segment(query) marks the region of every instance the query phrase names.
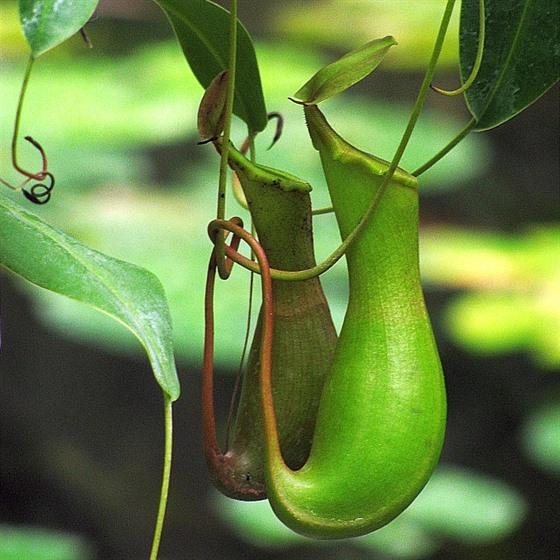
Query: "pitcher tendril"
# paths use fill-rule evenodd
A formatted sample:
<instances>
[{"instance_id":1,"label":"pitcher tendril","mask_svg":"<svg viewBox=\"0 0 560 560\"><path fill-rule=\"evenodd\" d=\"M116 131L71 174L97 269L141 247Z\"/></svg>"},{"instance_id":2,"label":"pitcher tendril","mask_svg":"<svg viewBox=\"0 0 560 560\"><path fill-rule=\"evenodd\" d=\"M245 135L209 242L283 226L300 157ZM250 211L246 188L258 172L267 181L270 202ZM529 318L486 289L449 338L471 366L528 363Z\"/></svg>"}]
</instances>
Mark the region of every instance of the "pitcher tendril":
<instances>
[{"instance_id":1,"label":"pitcher tendril","mask_svg":"<svg viewBox=\"0 0 560 560\"><path fill-rule=\"evenodd\" d=\"M44 183L37 183L32 186L29 190L22 189L23 195L30 201L35 204L40 205L46 204L50 199L52 190L54 186L55 182L54 176L50 172L46 172L45 177L47 179L51 182L48 185Z\"/></svg>"},{"instance_id":2,"label":"pitcher tendril","mask_svg":"<svg viewBox=\"0 0 560 560\"><path fill-rule=\"evenodd\" d=\"M41 157L41 170L38 172L32 172L22 167L18 162L17 152L18 148L18 137L24 100L33 64L34 58L30 56L24 76L21 89L17 108L12 139L11 148L12 165L15 170L26 178L18 185L13 185L0 177L0 183L14 191L22 191L24 196L30 201L39 205L47 203L50 199L52 190L55 183L54 175L48 171L48 162L46 153L40 143L30 136L25 136L24 139L37 149ZM31 181L40 181L27 190L23 188ZM43 183L44 179L48 179L48 184Z\"/></svg>"},{"instance_id":3,"label":"pitcher tendril","mask_svg":"<svg viewBox=\"0 0 560 560\"><path fill-rule=\"evenodd\" d=\"M267 116L269 121L276 118L277 122L276 130L271 143L267 150L269 150L273 147L280 138L282 134L283 130L284 123L284 119L281 113L277 112L270 112Z\"/></svg>"},{"instance_id":4,"label":"pitcher tendril","mask_svg":"<svg viewBox=\"0 0 560 560\"><path fill-rule=\"evenodd\" d=\"M209 224L208 233L215 246L212 252L209 264L205 294L205 326L202 393L204 450L206 462L211 475L224 493L238 497L243 490L246 499L261 499L264 495L264 487L249 480L235 480L231 474L235 458L227 451L223 453L218 442L214 415L213 386L214 317L213 312L213 298L218 256L216 249L219 236L224 242L224 232L232 232L233 236L230 245L224 244L236 253L240 240L244 240L251 248L262 272L261 283L263 294L263 315L264 319L262 357L270 363L273 313L272 308L272 286L266 254L253 236L243 229L243 222L239 217L229 220L214 220ZM229 277L234 261L226 256L222 268Z\"/></svg>"}]
</instances>

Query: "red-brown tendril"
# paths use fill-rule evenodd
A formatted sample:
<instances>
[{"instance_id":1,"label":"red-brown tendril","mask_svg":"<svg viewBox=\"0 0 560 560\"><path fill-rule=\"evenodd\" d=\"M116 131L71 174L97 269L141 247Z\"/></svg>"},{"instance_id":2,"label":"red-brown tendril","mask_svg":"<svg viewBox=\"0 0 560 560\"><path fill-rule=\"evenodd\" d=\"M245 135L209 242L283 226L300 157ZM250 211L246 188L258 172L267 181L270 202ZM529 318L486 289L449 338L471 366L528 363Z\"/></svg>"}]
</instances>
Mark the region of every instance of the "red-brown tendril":
<instances>
[{"instance_id":1,"label":"red-brown tendril","mask_svg":"<svg viewBox=\"0 0 560 560\"><path fill-rule=\"evenodd\" d=\"M283 131L284 119L281 113L277 112L271 112L267 114L267 120L277 119L276 129L272 141L267 150L271 149L281 137ZM245 155L248 151L250 147L251 142L251 138L249 135L244 141L239 151Z\"/></svg>"},{"instance_id":2,"label":"red-brown tendril","mask_svg":"<svg viewBox=\"0 0 560 560\"><path fill-rule=\"evenodd\" d=\"M48 164L46 154L40 143L35 140L30 136L26 136L23 138L39 151L42 161L41 171L34 173L27 170L20 166L17 159L19 131L24 100L35 58L30 55L23 80L16 112L11 144L11 156L13 168L22 175L26 177L20 185L14 186L0 178L0 182L9 188L15 191L23 190L23 194L32 202L39 204L43 204L49 200L51 191L54 185L54 176L48 170ZM49 186L40 183L31 187L28 192L22 189L31 180L42 182L47 178L51 181Z\"/></svg>"},{"instance_id":3,"label":"red-brown tendril","mask_svg":"<svg viewBox=\"0 0 560 560\"><path fill-rule=\"evenodd\" d=\"M0 182L13 190L17 191L21 190L23 194L27 199L35 204L41 205L47 203L51 196L51 192L55 184L55 179L52 173L48 172L48 163L46 154L40 143L29 136L25 136L25 140L32 144L40 153L42 161L42 170L37 173L32 173L22 168L17 162L15 150L18 144L15 141L13 145L12 162L15 169L27 178L19 185L14 186L0 178ZM24 188L31 180L40 181L27 190ZM49 184L42 183L45 179L49 179Z\"/></svg>"},{"instance_id":4,"label":"red-brown tendril","mask_svg":"<svg viewBox=\"0 0 560 560\"><path fill-rule=\"evenodd\" d=\"M14 140L12 154L12 163L14 168L20 173L28 178L40 181L44 180L46 178L48 171L48 164L46 154L40 143L35 140L30 136L25 136L24 139L33 145L40 153L42 160L42 170L37 173L33 173L26 170L19 166L16 157L16 145L17 139Z\"/></svg>"},{"instance_id":5,"label":"red-brown tendril","mask_svg":"<svg viewBox=\"0 0 560 560\"><path fill-rule=\"evenodd\" d=\"M271 379L271 364L273 325L272 282L269 266L265 251L254 237L242 227L244 222L239 218L235 217L229 220L214 219L207 228L211 240L215 244L217 236L227 231L233 234L231 244L225 244L226 252L225 269L229 275L234 262L242 257L237 251L240 240L244 240L251 248L257 260L261 273L262 301L262 327L260 353L263 398L267 401L267 406L272 406ZM228 477L226 462L228 451L223 454L217 441L214 412L213 395L214 318L213 313L213 297L217 265L216 258L216 249L211 254L208 270L205 294L205 330L202 393L204 454L209 470L216 479L238 493L239 489Z\"/></svg>"}]
</instances>

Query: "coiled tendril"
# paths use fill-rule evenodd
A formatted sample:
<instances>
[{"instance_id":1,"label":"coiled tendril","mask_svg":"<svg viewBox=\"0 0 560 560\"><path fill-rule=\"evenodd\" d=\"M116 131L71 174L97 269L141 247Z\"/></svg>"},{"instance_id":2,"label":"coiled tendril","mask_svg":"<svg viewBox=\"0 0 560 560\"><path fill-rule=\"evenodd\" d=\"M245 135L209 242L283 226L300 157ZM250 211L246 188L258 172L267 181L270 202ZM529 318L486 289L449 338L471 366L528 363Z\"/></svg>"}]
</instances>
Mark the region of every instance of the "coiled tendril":
<instances>
[{"instance_id":1,"label":"coiled tendril","mask_svg":"<svg viewBox=\"0 0 560 560\"><path fill-rule=\"evenodd\" d=\"M45 204L49 201L51 196L51 192L54 187L55 183L55 177L49 172L45 172L45 178L49 180L50 183L48 185L44 183L37 183L31 186L30 190L22 189L23 195L30 201L35 204L40 205Z\"/></svg>"}]
</instances>

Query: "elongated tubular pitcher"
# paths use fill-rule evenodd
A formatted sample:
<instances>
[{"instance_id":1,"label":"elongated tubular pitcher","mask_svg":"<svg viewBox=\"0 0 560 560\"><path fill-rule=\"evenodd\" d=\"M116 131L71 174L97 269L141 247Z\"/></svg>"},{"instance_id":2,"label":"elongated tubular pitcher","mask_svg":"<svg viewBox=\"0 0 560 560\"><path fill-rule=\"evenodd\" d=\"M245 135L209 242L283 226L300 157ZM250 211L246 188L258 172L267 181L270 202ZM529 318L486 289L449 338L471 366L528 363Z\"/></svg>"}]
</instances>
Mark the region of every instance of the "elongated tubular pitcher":
<instances>
[{"instance_id":1,"label":"elongated tubular pitcher","mask_svg":"<svg viewBox=\"0 0 560 560\"><path fill-rule=\"evenodd\" d=\"M319 278L295 281L273 280L274 330L272 346L272 381L281 451L285 463L295 470L305 463L310 451L319 401L325 377L331 366L337 336ZM316 264L313 245L311 203L309 193L311 189L309 184L289 174L252 163L230 145L229 162L241 183L261 245L265 251L271 267L281 270L296 271L311 268ZM265 456L264 427L260 397L260 372L261 316L260 314L244 377L231 445L223 455L219 451L210 457L210 471L217 487L225 494L238 499L253 500L265 498L264 460Z\"/></svg>"},{"instance_id":2,"label":"elongated tubular pitcher","mask_svg":"<svg viewBox=\"0 0 560 560\"><path fill-rule=\"evenodd\" d=\"M333 365L323 388L310 456L302 469L292 470L283 462L279 447L268 375L263 371L262 394L267 436L267 494L274 511L287 526L304 535L320 538L342 538L366 534L387 524L410 504L426 484L439 458L445 430L446 400L442 370L420 284L418 256L418 196L416 178L397 170L368 225L346 254L349 279L349 303L336 349ZM343 239L354 229L377 194L389 164L352 147L332 129L316 106L306 106L305 113L314 147L319 151L341 235Z\"/></svg>"}]
</instances>

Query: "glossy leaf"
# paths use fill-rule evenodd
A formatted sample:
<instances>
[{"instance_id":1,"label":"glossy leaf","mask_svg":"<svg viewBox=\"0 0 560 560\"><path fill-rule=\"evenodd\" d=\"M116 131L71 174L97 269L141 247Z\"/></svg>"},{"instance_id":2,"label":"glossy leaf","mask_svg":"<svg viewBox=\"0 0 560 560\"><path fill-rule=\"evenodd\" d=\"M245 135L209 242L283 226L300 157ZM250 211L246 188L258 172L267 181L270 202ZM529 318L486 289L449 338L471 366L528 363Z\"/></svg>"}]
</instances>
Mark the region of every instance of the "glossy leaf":
<instances>
[{"instance_id":1,"label":"glossy leaf","mask_svg":"<svg viewBox=\"0 0 560 560\"><path fill-rule=\"evenodd\" d=\"M381 62L388 52L389 48L397 43L393 37L389 36L374 40L348 53L339 59L323 67L307 82L296 92L295 97L307 105L315 104L335 96L364 78L372 72Z\"/></svg>"},{"instance_id":2,"label":"glossy leaf","mask_svg":"<svg viewBox=\"0 0 560 560\"><path fill-rule=\"evenodd\" d=\"M185 56L193 72L205 90L214 78L222 71L228 67L229 47L229 12L216 4L205 0L155 0L166 13L174 29ZM266 127L267 118L259 71L253 43L245 27L238 21L236 93L234 105L234 113L244 120L252 133L260 132Z\"/></svg>"},{"instance_id":3,"label":"glossy leaf","mask_svg":"<svg viewBox=\"0 0 560 560\"><path fill-rule=\"evenodd\" d=\"M486 15L486 37L482 65L475 81L465 94L470 111L478 121L476 130L484 130L497 126L523 110L541 96L558 80L560 72L560 55L559 38L560 4L548 0L484 0ZM463 0L460 29L460 46L461 72L464 80L468 77L472 68L477 48L479 23L479 0Z\"/></svg>"},{"instance_id":4,"label":"glossy leaf","mask_svg":"<svg viewBox=\"0 0 560 560\"><path fill-rule=\"evenodd\" d=\"M92 15L99 0L19 0L20 19L26 39L30 46L32 58L35 58L64 41L76 33L85 25Z\"/></svg>"},{"instance_id":5,"label":"glossy leaf","mask_svg":"<svg viewBox=\"0 0 560 560\"><path fill-rule=\"evenodd\" d=\"M173 357L171 320L163 289L159 281L151 272L128 263L112 258L90 249L73 238L56 229L4 196L0 194L0 264L34 284L89 305L117 319L136 335L148 354L157 382L173 401L179 396L179 386Z\"/></svg>"}]
</instances>

